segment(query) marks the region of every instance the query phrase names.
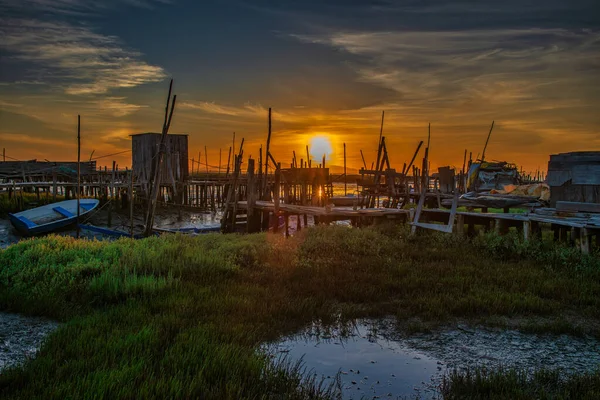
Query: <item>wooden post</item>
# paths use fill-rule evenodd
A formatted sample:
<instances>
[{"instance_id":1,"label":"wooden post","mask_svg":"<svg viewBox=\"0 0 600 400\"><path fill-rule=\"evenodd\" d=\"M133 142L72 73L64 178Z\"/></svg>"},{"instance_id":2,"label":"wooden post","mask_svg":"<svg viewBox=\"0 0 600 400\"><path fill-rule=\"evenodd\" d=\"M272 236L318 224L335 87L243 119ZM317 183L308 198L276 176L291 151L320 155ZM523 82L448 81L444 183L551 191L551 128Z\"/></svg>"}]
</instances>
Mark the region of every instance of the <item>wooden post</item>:
<instances>
[{"instance_id":1,"label":"wooden post","mask_svg":"<svg viewBox=\"0 0 600 400\"><path fill-rule=\"evenodd\" d=\"M263 187L263 199L267 200L268 196L267 191L268 173L268 169L270 150L270 144L272 132L272 111L270 106L268 112L268 133L266 145L265 158L264 180Z\"/></svg>"},{"instance_id":2,"label":"wooden post","mask_svg":"<svg viewBox=\"0 0 600 400\"><path fill-rule=\"evenodd\" d=\"M77 153L77 193L77 230L76 237L79 238L80 236L79 220L80 216L80 182L81 178L80 159L81 146L80 133L80 115L78 115L77 139L77 144L78 148Z\"/></svg>"},{"instance_id":3,"label":"wooden post","mask_svg":"<svg viewBox=\"0 0 600 400\"><path fill-rule=\"evenodd\" d=\"M461 173L459 189L462 193L465 193L466 191L466 184L465 173L466 163L467 149L465 149L463 162L462 173Z\"/></svg>"},{"instance_id":4,"label":"wooden post","mask_svg":"<svg viewBox=\"0 0 600 400\"><path fill-rule=\"evenodd\" d=\"M274 188L273 192L274 198L274 220L273 233L278 231L279 212L280 202L279 196L280 192L280 181L281 165L279 162L276 166L274 181Z\"/></svg>"},{"instance_id":5,"label":"wooden post","mask_svg":"<svg viewBox=\"0 0 600 400\"><path fill-rule=\"evenodd\" d=\"M347 193L347 178L346 159L346 143L344 143L343 146L343 153L344 161L343 159L344 165L344 194L346 197Z\"/></svg>"},{"instance_id":6,"label":"wooden post","mask_svg":"<svg viewBox=\"0 0 600 400\"><path fill-rule=\"evenodd\" d=\"M308 168L311 168L311 160L309 152L309 148L307 144L306 147L307 158Z\"/></svg>"},{"instance_id":7,"label":"wooden post","mask_svg":"<svg viewBox=\"0 0 600 400\"><path fill-rule=\"evenodd\" d=\"M531 221L527 220L528 221L523 221L523 237L524 241L529 241L531 237Z\"/></svg>"},{"instance_id":8,"label":"wooden post","mask_svg":"<svg viewBox=\"0 0 600 400\"><path fill-rule=\"evenodd\" d=\"M482 165L485 159L485 154L488 144L490 137L494 126L494 122L493 120L488 134L484 148L482 154L481 161L481 163Z\"/></svg>"},{"instance_id":9,"label":"wooden post","mask_svg":"<svg viewBox=\"0 0 600 400\"><path fill-rule=\"evenodd\" d=\"M256 199L256 194L255 175L254 171L255 167L255 160L251 158L248 160L247 179L247 232L250 233L257 232L260 228L257 226L255 209Z\"/></svg>"},{"instance_id":10,"label":"wooden post","mask_svg":"<svg viewBox=\"0 0 600 400\"><path fill-rule=\"evenodd\" d=\"M360 152L363 163L364 168L366 171L367 167L367 166L364 156L362 149L361 148Z\"/></svg>"},{"instance_id":11,"label":"wooden post","mask_svg":"<svg viewBox=\"0 0 600 400\"><path fill-rule=\"evenodd\" d=\"M275 212L277 213L279 212L280 198L280 187L281 169L281 165L279 162L276 167L275 178L274 198Z\"/></svg>"},{"instance_id":12,"label":"wooden post","mask_svg":"<svg viewBox=\"0 0 600 400\"><path fill-rule=\"evenodd\" d=\"M112 171L110 189L110 198L108 206L108 219L107 226L111 228L112 222L112 210L114 206L114 192L115 174L115 170L116 162L114 161L113 160Z\"/></svg>"},{"instance_id":13,"label":"wooden post","mask_svg":"<svg viewBox=\"0 0 600 400\"><path fill-rule=\"evenodd\" d=\"M461 237L465 235L464 224L465 220L464 215L460 214L457 215L457 220L456 231L457 235Z\"/></svg>"},{"instance_id":14,"label":"wooden post","mask_svg":"<svg viewBox=\"0 0 600 400\"><path fill-rule=\"evenodd\" d=\"M133 174L133 168L130 173L129 192L129 203L130 225L130 232L132 239L134 236L134 221L133 217L134 205L133 182L134 179Z\"/></svg>"},{"instance_id":15,"label":"wooden post","mask_svg":"<svg viewBox=\"0 0 600 400\"><path fill-rule=\"evenodd\" d=\"M234 169L235 156L236 156L235 151L235 133L234 131L232 137L233 135L232 144L233 154L234 158L232 160L232 169Z\"/></svg>"},{"instance_id":16,"label":"wooden post","mask_svg":"<svg viewBox=\"0 0 600 400\"><path fill-rule=\"evenodd\" d=\"M3 162L7 161L6 160L6 152L5 150L7 149L3 148Z\"/></svg>"},{"instance_id":17,"label":"wooden post","mask_svg":"<svg viewBox=\"0 0 600 400\"><path fill-rule=\"evenodd\" d=\"M228 160L226 174L225 178L229 178L228 177L230 170L230 162L232 150L232 146L231 148L230 146L228 156Z\"/></svg>"},{"instance_id":18,"label":"wooden post","mask_svg":"<svg viewBox=\"0 0 600 400\"><path fill-rule=\"evenodd\" d=\"M580 247L583 254L589 254L590 250L590 243L588 231L586 228L581 228L580 231Z\"/></svg>"},{"instance_id":19,"label":"wooden post","mask_svg":"<svg viewBox=\"0 0 600 400\"><path fill-rule=\"evenodd\" d=\"M285 232L285 236L286 238L289 237L289 214L286 212L284 215Z\"/></svg>"},{"instance_id":20,"label":"wooden post","mask_svg":"<svg viewBox=\"0 0 600 400\"><path fill-rule=\"evenodd\" d=\"M155 166L154 176L152 182L152 193L148 200L148 211L146 221L145 231L144 232L145 236L150 236L152 232L155 211L159 193L160 190L161 166L167 134L171 122L176 100L176 95L174 95L171 104L171 109L169 114L169 103L171 99L171 96L173 80L171 79L165 111L165 117L160 144Z\"/></svg>"},{"instance_id":21,"label":"wooden post","mask_svg":"<svg viewBox=\"0 0 600 400\"><path fill-rule=\"evenodd\" d=\"M57 198L57 179L56 164L53 168L52 172L53 174L53 202L56 202Z\"/></svg>"}]
</instances>

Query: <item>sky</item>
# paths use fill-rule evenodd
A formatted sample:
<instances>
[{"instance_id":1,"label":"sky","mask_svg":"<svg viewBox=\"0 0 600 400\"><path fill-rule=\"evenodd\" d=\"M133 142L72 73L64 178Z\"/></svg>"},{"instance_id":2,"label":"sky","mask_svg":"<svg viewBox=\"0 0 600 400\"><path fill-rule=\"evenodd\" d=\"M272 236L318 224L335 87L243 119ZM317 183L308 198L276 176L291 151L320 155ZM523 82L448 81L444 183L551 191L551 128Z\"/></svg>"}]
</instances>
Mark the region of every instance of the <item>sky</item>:
<instances>
[{"instance_id":1,"label":"sky","mask_svg":"<svg viewBox=\"0 0 600 400\"><path fill-rule=\"evenodd\" d=\"M205 145L210 165L225 163L234 132L245 139L244 153L257 159L260 145L266 143L268 107L273 107L272 155L285 166L291 161L293 151L304 160L308 143L315 164L327 153L327 166L342 166L344 142L350 171L362 166L361 149L369 166L376 156L382 114L385 110L383 131L393 167L399 169L410 160L419 140L427 140L428 123L431 127L430 159L433 168L446 165L462 168L465 149L477 157L482 151L491 123L495 123L485 159L514 162L527 171L545 170L551 153L600 149L600 4L595 0L505 0L501 1L329 0L278 1L256 0L0 0L0 147L6 148L7 159L76 160L77 114L82 119L82 159L93 158L102 166L116 160L120 167L131 165L131 134L161 131L169 79L173 78L177 101L170 132L189 134L190 158L205 160Z\"/></svg>"}]
</instances>

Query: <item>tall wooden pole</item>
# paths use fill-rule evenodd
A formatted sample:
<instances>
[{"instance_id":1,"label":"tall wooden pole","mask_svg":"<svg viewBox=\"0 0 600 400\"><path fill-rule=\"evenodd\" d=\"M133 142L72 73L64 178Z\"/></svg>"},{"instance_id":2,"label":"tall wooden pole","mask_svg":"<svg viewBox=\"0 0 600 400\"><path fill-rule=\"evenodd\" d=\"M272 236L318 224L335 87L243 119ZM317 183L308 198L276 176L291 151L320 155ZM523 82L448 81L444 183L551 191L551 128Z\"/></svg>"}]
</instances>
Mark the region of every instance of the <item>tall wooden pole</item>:
<instances>
[{"instance_id":1,"label":"tall wooden pole","mask_svg":"<svg viewBox=\"0 0 600 400\"><path fill-rule=\"evenodd\" d=\"M381 122L380 130L379 143L381 143L382 135L383 131L384 119L384 113L386 112L382 111L382 115Z\"/></svg>"},{"instance_id":2,"label":"tall wooden pole","mask_svg":"<svg viewBox=\"0 0 600 400\"><path fill-rule=\"evenodd\" d=\"M218 173L220 179L221 166L222 158L222 150L220 147L219 152L219 160Z\"/></svg>"},{"instance_id":3,"label":"tall wooden pole","mask_svg":"<svg viewBox=\"0 0 600 400\"><path fill-rule=\"evenodd\" d=\"M6 150L7 149L3 148L3 162L7 161L6 160Z\"/></svg>"},{"instance_id":4,"label":"tall wooden pole","mask_svg":"<svg viewBox=\"0 0 600 400\"><path fill-rule=\"evenodd\" d=\"M134 236L134 221L133 217L134 205L133 184L134 177L133 176L133 170L132 168L131 173L129 185L129 203L130 225L130 234L133 239Z\"/></svg>"},{"instance_id":5,"label":"tall wooden pole","mask_svg":"<svg viewBox=\"0 0 600 400\"><path fill-rule=\"evenodd\" d=\"M346 160L346 143L343 144L344 156L344 195L347 195L347 179Z\"/></svg>"},{"instance_id":6,"label":"tall wooden pole","mask_svg":"<svg viewBox=\"0 0 600 400\"><path fill-rule=\"evenodd\" d=\"M461 181L459 185L459 190L462 190L466 192L465 177L466 160L467 154L467 149L465 149L463 163L462 171L461 176Z\"/></svg>"},{"instance_id":7,"label":"tall wooden pole","mask_svg":"<svg viewBox=\"0 0 600 400\"><path fill-rule=\"evenodd\" d=\"M268 169L270 150L270 143L272 132L272 111L270 106L268 112L268 133L266 145L265 158L265 168L263 188L263 194L265 197L267 192L268 174Z\"/></svg>"},{"instance_id":8,"label":"tall wooden pole","mask_svg":"<svg viewBox=\"0 0 600 400\"><path fill-rule=\"evenodd\" d=\"M174 95L171 101L171 96L172 91L173 79L171 79L165 110L165 116L159 150L157 156L152 184L152 192L150 197L148 200L148 210L144 234L147 236L151 235L153 226L154 216L160 190L161 166L166 142L166 138L171 122L176 101L176 95ZM170 114L169 111L169 105L170 101L171 105Z\"/></svg>"},{"instance_id":9,"label":"tall wooden pole","mask_svg":"<svg viewBox=\"0 0 600 400\"><path fill-rule=\"evenodd\" d=\"M81 180L81 176L80 159L81 149L80 126L80 115L78 115L77 139L78 152L77 157L77 235L76 235L78 239L80 236L79 220L80 214L80 202L81 186L80 188Z\"/></svg>"},{"instance_id":10,"label":"tall wooden pole","mask_svg":"<svg viewBox=\"0 0 600 400\"><path fill-rule=\"evenodd\" d=\"M208 166L207 151L207 147L205 144L205 158L206 170L207 176L209 171Z\"/></svg>"},{"instance_id":11,"label":"tall wooden pole","mask_svg":"<svg viewBox=\"0 0 600 400\"><path fill-rule=\"evenodd\" d=\"M311 168L311 160L309 152L309 148L307 144L306 146L307 160L308 168Z\"/></svg>"},{"instance_id":12,"label":"tall wooden pole","mask_svg":"<svg viewBox=\"0 0 600 400\"><path fill-rule=\"evenodd\" d=\"M488 144L490 137L494 126L494 122L493 120L488 134L484 148L482 154L481 161L481 163L482 165L485 159L485 154Z\"/></svg>"},{"instance_id":13,"label":"tall wooden pole","mask_svg":"<svg viewBox=\"0 0 600 400\"><path fill-rule=\"evenodd\" d=\"M413 164L415 159L418 154L420 149L423 144L423 141L420 141L419 145L418 145L416 150L410 162L406 168L404 169L403 170L403 174L408 174Z\"/></svg>"},{"instance_id":14,"label":"tall wooden pole","mask_svg":"<svg viewBox=\"0 0 600 400\"><path fill-rule=\"evenodd\" d=\"M229 175L230 169L230 162L232 150L231 146L229 149L228 157L228 161L226 173L226 179Z\"/></svg>"},{"instance_id":15,"label":"tall wooden pole","mask_svg":"<svg viewBox=\"0 0 600 400\"><path fill-rule=\"evenodd\" d=\"M367 167L367 166L364 156L362 149L361 148L360 152L363 163L364 168L366 171Z\"/></svg>"}]
</instances>

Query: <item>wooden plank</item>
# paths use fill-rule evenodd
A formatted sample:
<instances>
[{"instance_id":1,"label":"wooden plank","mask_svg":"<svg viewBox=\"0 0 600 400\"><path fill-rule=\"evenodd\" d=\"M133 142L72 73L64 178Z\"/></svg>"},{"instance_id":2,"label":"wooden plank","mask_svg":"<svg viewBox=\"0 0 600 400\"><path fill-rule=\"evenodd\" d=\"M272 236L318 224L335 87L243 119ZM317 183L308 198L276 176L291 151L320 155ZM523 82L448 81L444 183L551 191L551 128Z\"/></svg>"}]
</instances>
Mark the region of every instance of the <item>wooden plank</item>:
<instances>
[{"instance_id":1,"label":"wooden plank","mask_svg":"<svg viewBox=\"0 0 600 400\"><path fill-rule=\"evenodd\" d=\"M556 210L559 211L585 212L600 213L600 203L589 203L579 202L561 201L557 201L556 206Z\"/></svg>"},{"instance_id":2,"label":"wooden plank","mask_svg":"<svg viewBox=\"0 0 600 400\"><path fill-rule=\"evenodd\" d=\"M414 228L419 227L438 231L446 233L450 233L452 232L452 228L448 229L450 227L447 225L437 224L431 223L414 222L409 224Z\"/></svg>"}]
</instances>

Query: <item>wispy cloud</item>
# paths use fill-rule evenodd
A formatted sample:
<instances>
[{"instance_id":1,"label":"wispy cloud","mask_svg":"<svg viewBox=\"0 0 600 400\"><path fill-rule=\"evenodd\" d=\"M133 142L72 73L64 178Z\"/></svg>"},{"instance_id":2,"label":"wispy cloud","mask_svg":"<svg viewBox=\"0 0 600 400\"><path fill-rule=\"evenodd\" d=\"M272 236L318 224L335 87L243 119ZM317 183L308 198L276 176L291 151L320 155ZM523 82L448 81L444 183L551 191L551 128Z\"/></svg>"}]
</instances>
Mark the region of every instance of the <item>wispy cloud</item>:
<instances>
[{"instance_id":1,"label":"wispy cloud","mask_svg":"<svg viewBox=\"0 0 600 400\"><path fill-rule=\"evenodd\" d=\"M242 106L235 106L223 105L212 102L200 101L195 102L185 102L180 105L180 108L187 110L193 110L211 114L215 114L248 119L261 120L266 120L269 109L259 104L246 103ZM306 121L306 116L299 113L288 110L283 112L279 111L273 111L272 116L273 118L283 122L291 122Z\"/></svg>"},{"instance_id":2,"label":"wispy cloud","mask_svg":"<svg viewBox=\"0 0 600 400\"><path fill-rule=\"evenodd\" d=\"M425 32L416 31L403 32L340 32L323 35L293 35L299 40L310 43L327 45L344 51L351 55L359 57L353 64L361 80L395 90L406 100L443 100L455 102L457 98L485 98L491 100L501 97L511 101L529 99L540 95L537 89L548 89L565 83L569 85L582 84L596 69L600 60L600 33L585 31L576 32L559 29L516 29L510 30ZM585 77L570 73L574 68L589 75Z\"/></svg>"},{"instance_id":3,"label":"wispy cloud","mask_svg":"<svg viewBox=\"0 0 600 400\"><path fill-rule=\"evenodd\" d=\"M11 11L18 11L22 13L37 13L41 12L48 13L71 15L93 14L116 8L122 6L128 6L144 8L153 8L157 5L162 4L170 4L171 0L106 0L102 1L92 0L0 0L0 10Z\"/></svg>"},{"instance_id":4,"label":"wispy cloud","mask_svg":"<svg viewBox=\"0 0 600 400\"><path fill-rule=\"evenodd\" d=\"M12 54L14 58L33 63L47 70L44 78L48 79L48 83L62 83L67 94L86 94L105 93L113 89L132 87L162 80L167 76L161 67L148 64L142 60L139 52L126 49L116 37L99 34L84 26L74 25L64 22L47 22L36 20L11 19L2 21L3 26L0 32L3 37L0 47Z\"/></svg>"},{"instance_id":5,"label":"wispy cloud","mask_svg":"<svg viewBox=\"0 0 600 400\"><path fill-rule=\"evenodd\" d=\"M129 103L127 102L125 97L105 97L91 102L92 104L102 111L110 114L116 117L122 117L127 116L143 108L148 108L148 105L141 105Z\"/></svg>"}]
</instances>

